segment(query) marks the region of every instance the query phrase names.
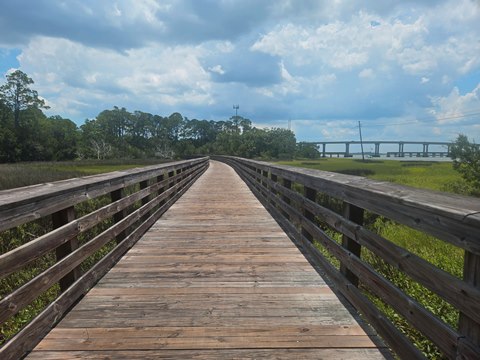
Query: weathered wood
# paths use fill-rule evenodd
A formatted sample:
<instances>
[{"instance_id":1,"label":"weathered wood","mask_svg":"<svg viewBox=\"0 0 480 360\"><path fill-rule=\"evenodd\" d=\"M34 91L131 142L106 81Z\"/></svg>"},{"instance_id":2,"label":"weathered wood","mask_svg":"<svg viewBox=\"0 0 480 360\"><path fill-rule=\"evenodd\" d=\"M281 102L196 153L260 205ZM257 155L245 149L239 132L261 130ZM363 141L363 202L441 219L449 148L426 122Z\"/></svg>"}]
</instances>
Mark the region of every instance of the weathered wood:
<instances>
[{"instance_id":1,"label":"weathered wood","mask_svg":"<svg viewBox=\"0 0 480 360\"><path fill-rule=\"evenodd\" d=\"M316 190L313 189L308 187L304 187L304 197L312 201L316 202L316 198L317 194ZM312 243L314 239L313 234L310 233L307 229L302 227L302 235L306 238ZM313 213L311 213L308 209L304 209L304 211L303 215L309 220L313 222L315 221L315 217Z\"/></svg>"},{"instance_id":2,"label":"weathered wood","mask_svg":"<svg viewBox=\"0 0 480 360\"><path fill-rule=\"evenodd\" d=\"M364 210L363 209L353 205L345 202L344 205L344 212L343 217L361 226L363 223ZM355 256L360 258L361 254L361 245L353 238L343 234L342 239L342 246L344 247ZM341 262L340 271L354 286L358 286L358 277L347 267L345 263Z\"/></svg>"},{"instance_id":3,"label":"weathered wood","mask_svg":"<svg viewBox=\"0 0 480 360\"><path fill-rule=\"evenodd\" d=\"M75 211L73 206L68 208L52 214L52 218L53 228L58 228L73 221L75 218ZM60 246L56 248L56 254L57 262L69 255L78 248L78 240L76 236L73 236ZM75 267L68 273L63 276L59 281L60 290L63 292L78 279L81 270Z\"/></svg>"},{"instance_id":4,"label":"weathered wood","mask_svg":"<svg viewBox=\"0 0 480 360\"><path fill-rule=\"evenodd\" d=\"M478 255L480 236L478 232L480 203L476 200L403 187L354 177L274 165L244 159L230 158L228 159L254 191L285 226L290 236L301 240L299 245L316 252L315 259L324 270L329 263L310 243L312 233L329 252L340 260L341 270L348 278L341 278L332 266L327 273L335 282L348 280L347 287L338 284L347 298L351 301L352 285L356 285L359 278L364 286L387 302L416 328L429 338L449 357L480 358L480 349L478 345L480 310L480 293L474 282L463 281L441 270L424 260L361 226L364 208L436 236L457 246L467 249L465 269L465 279L479 277L479 259L468 261ZM446 299L461 311L460 331L456 332L426 310L362 262L360 255L361 246L365 246L387 262ZM317 190L349 203L343 216L323 207L307 197L275 181L267 179L265 186L260 187L258 173L267 171L288 181L299 183L306 189ZM377 323L380 332L397 352L403 356L414 349L405 350L405 341L398 342L394 329L381 323ZM315 223L315 217L343 235L343 248L335 241L327 236ZM370 304L367 317L375 324L378 311ZM359 309L367 305L354 299L352 303ZM262 191L265 187L270 188L270 194ZM297 231L300 226L302 230L301 236Z\"/></svg>"},{"instance_id":5,"label":"weathered wood","mask_svg":"<svg viewBox=\"0 0 480 360\"><path fill-rule=\"evenodd\" d=\"M63 243L98 224L104 220L121 212L148 194L149 192L154 191L159 187L167 185L167 181L165 180L155 185L123 198L119 198L114 203L107 205L80 218L69 222L59 228L55 229L51 232L37 238L7 253L0 255L0 278L4 277L14 272L50 251L62 245ZM124 218L124 213L121 217L117 218L117 222ZM163 204L164 200L162 196L160 204ZM113 199L117 199L116 195Z\"/></svg>"},{"instance_id":6,"label":"weathered wood","mask_svg":"<svg viewBox=\"0 0 480 360\"><path fill-rule=\"evenodd\" d=\"M360 311L379 332L384 339L388 342L395 352L403 358L410 359L423 359L424 357L394 325L355 287L338 272L319 252L312 243L312 242L300 233L291 222L282 220L280 216L280 212L274 208L270 207L272 213L277 214L277 218L284 228L294 241L298 242L298 246L306 250L311 259L320 266L341 290L342 294ZM292 207L287 205L293 212L297 211ZM264 204L268 204L268 200L264 199ZM299 218L304 215L298 214Z\"/></svg>"},{"instance_id":7,"label":"weathered wood","mask_svg":"<svg viewBox=\"0 0 480 360\"><path fill-rule=\"evenodd\" d=\"M344 218L340 215L313 202L305 199L299 194L291 190L276 186L277 191L283 194L282 198L288 198L296 202L301 204L323 220L335 230L340 232L349 237L354 238L361 244L383 259L388 263L408 275L413 279L445 299L457 308L477 321L480 321L480 293L479 289L444 271L436 267L427 261L382 237Z\"/></svg>"},{"instance_id":8,"label":"weathered wood","mask_svg":"<svg viewBox=\"0 0 480 360\"><path fill-rule=\"evenodd\" d=\"M110 194L111 201L112 203L116 202L120 200L124 197L124 188L123 188L112 191ZM123 220L126 214L126 209L124 208L114 214L113 217L114 223L117 223ZM122 232L118 234L116 238L117 244L121 242L126 236L127 235L125 231L122 231Z\"/></svg>"},{"instance_id":9,"label":"weathered wood","mask_svg":"<svg viewBox=\"0 0 480 360\"><path fill-rule=\"evenodd\" d=\"M132 169L74 179L63 180L53 183L35 185L14 189L0 191L0 231L7 229L41 218L89 199L97 197L159 175L165 172L169 172L190 165L205 164L206 158L192 160L182 161L150 166L138 169Z\"/></svg>"},{"instance_id":10,"label":"weathered wood","mask_svg":"<svg viewBox=\"0 0 480 360\"><path fill-rule=\"evenodd\" d=\"M219 163L213 163L209 170L166 212L119 262L65 317L51 333L34 350L28 358L49 357L89 356L105 353L114 358L137 356L135 351L142 349L142 358L174 357L189 358L199 356L222 358L236 356L261 355L266 358L286 355L317 359L320 354L332 358L344 356L382 358L389 355L374 332L360 326L285 234L231 169Z\"/></svg>"},{"instance_id":11,"label":"weathered wood","mask_svg":"<svg viewBox=\"0 0 480 360\"><path fill-rule=\"evenodd\" d=\"M480 289L480 255L473 254L467 251L466 250L464 257L464 268L463 277L464 281L477 289ZM471 317L463 312L461 312L459 319L459 329L461 333L466 335L475 345L480 346L480 320Z\"/></svg>"},{"instance_id":12,"label":"weathered wood","mask_svg":"<svg viewBox=\"0 0 480 360\"><path fill-rule=\"evenodd\" d=\"M0 301L0 322L16 313L42 292L75 268L88 256L114 237L126 227L138 221L147 214L161 202L168 200L149 217L135 229L116 247L85 274L64 291L58 298L18 334L7 342L0 350L0 358L5 359L16 359L29 350L38 342L40 336L44 335L61 317L81 295L119 259L128 248L132 246L151 225L171 206L206 169L208 163L204 160L189 168L183 175L183 179L174 187L162 193L133 213L127 216L114 226L64 257L51 267ZM57 247L79 233L93 226L105 218L114 214L137 201L160 189L167 182L161 182L145 188L136 193L118 200L79 219L72 219L71 213L66 212L54 215L54 225L59 225L67 220L72 220L54 231L24 245L20 251L16 250L2 255L2 259L9 262L13 259L12 255L27 254L26 263L38 257L38 253ZM68 235L66 239L61 240L63 235ZM23 266L26 262L17 261ZM48 240L45 245L41 240Z\"/></svg>"},{"instance_id":13,"label":"weathered wood","mask_svg":"<svg viewBox=\"0 0 480 360\"><path fill-rule=\"evenodd\" d=\"M268 169L279 177L286 178L293 182L297 182L342 200L346 201L366 210L377 213L416 229L426 232L447 242L480 255L480 233L478 229L480 225L480 202L474 198L409 187L382 181L376 181L360 177L281 165L274 165L263 162L237 158L233 160L249 165L253 165L259 169Z\"/></svg>"},{"instance_id":14,"label":"weathered wood","mask_svg":"<svg viewBox=\"0 0 480 360\"><path fill-rule=\"evenodd\" d=\"M149 359L185 359L208 360L217 359L221 360L226 359L257 359L274 360L309 359L320 359L343 360L347 359L372 360L383 359L383 355L374 349L289 349L280 348L276 349L225 349L207 350L203 349L185 350L153 350L149 351ZM144 360L146 355L145 351L129 350L123 351L98 351L94 352L78 351L67 351L59 353L54 351L44 351L30 355L28 359L37 360L56 360L75 359L96 360L100 359L105 360L114 358L121 360Z\"/></svg>"}]
</instances>

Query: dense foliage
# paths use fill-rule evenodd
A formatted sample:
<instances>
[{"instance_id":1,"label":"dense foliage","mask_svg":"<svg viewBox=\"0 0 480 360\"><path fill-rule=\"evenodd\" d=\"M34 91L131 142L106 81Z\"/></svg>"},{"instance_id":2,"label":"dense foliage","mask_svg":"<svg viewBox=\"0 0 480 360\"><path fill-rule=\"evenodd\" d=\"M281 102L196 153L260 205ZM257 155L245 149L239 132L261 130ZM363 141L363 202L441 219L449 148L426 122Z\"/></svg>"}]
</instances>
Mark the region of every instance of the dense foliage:
<instances>
[{"instance_id":1,"label":"dense foliage","mask_svg":"<svg viewBox=\"0 0 480 360\"><path fill-rule=\"evenodd\" d=\"M6 76L6 83L0 87L0 162L7 162L53 160L127 158L169 158L182 157L200 154L225 154L245 157L284 158L293 158L297 142L292 131L280 128L262 129L253 127L251 121L240 116L234 116L225 121L214 121L189 119L176 112L166 117L138 111L130 112L123 108L115 107L111 110L104 110L94 119L89 119L79 128L70 120L58 116L46 117L41 110L47 107L36 91L29 87L35 82L24 73L18 70Z\"/></svg>"},{"instance_id":2,"label":"dense foliage","mask_svg":"<svg viewBox=\"0 0 480 360\"><path fill-rule=\"evenodd\" d=\"M473 187L476 192L480 192L480 146L474 143L469 141L467 135L460 134L451 147L451 155L453 162L453 168L460 173L465 181Z\"/></svg>"}]
</instances>

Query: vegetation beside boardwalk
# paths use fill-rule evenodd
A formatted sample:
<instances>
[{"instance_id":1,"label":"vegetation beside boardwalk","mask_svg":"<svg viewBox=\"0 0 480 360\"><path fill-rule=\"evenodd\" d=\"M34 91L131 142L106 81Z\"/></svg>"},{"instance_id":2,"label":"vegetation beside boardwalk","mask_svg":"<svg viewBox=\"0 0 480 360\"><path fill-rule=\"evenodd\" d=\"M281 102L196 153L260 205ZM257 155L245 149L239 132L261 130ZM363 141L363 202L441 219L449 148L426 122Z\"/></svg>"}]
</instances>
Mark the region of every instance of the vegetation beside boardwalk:
<instances>
[{"instance_id":1,"label":"vegetation beside boardwalk","mask_svg":"<svg viewBox=\"0 0 480 360\"><path fill-rule=\"evenodd\" d=\"M407 160L403 161L393 160L368 160L337 158L319 158L321 159L309 160L281 161L280 164L320 170L352 175L363 176L371 179L391 182L412 187L441 191L466 195L473 195L475 192L473 187L466 182L458 172L453 169L451 162L445 161L423 161Z\"/></svg>"},{"instance_id":2,"label":"vegetation beside boardwalk","mask_svg":"<svg viewBox=\"0 0 480 360\"><path fill-rule=\"evenodd\" d=\"M363 161L356 159L328 158L312 160L300 160L280 162L280 164L367 177L376 180L387 181L419 188L469 195L478 194L473 187L462 178L461 174L454 170L451 162L416 161L376 160ZM365 226L376 233L428 261L437 267L459 278L463 276L463 268L464 254L463 250L433 237L382 217L367 213ZM457 328L459 313L451 305L398 270L389 265L366 249L362 249L362 258L370 264L379 273L453 328ZM380 299L375 297L367 292L366 295L393 321L397 328L404 332L429 359L439 359L443 358L439 350L427 339L410 326L406 320L400 316ZM335 259L324 250L318 243L318 248L337 266ZM330 236L340 242L341 238L340 234L329 231ZM322 197L317 200L322 203ZM326 205L332 207L332 203Z\"/></svg>"},{"instance_id":3,"label":"vegetation beside boardwalk","mask_svg":"<svg viewBox=\"0 0 480 360\"><path fill-rule=\"evenodd\" d=\"M134 160L89 160L75 161L53 162L40 162L4 164L0 164L0 190L2 190L56 181L78 177L128 169L162 163L169 160L149 159L136 159Z\"/></svg>"}]
</instances>

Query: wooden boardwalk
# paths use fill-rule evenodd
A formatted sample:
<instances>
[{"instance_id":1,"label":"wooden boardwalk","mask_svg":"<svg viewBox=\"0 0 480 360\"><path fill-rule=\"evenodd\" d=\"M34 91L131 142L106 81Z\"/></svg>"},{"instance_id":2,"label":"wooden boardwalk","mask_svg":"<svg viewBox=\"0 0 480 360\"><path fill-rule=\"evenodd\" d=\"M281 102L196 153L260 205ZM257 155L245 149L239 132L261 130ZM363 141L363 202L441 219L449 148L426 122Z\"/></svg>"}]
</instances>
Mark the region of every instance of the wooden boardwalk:
<instances>
[{"instance_id":1,"label":"wooden boardwalk","mask_svg":"<svg viewBox=\"0 0 480 360\"><path fill-rule=\"evenodd\" d=\"M232 169L218 162L211 162L210 168L89 293L84 297L29 355L27 359L149 359L168 358L193 359L264 358L287 359L311 358L340 359L383 359L382 351L377 348L376 334L365 332Z\"/></svg>"}]
</instances>

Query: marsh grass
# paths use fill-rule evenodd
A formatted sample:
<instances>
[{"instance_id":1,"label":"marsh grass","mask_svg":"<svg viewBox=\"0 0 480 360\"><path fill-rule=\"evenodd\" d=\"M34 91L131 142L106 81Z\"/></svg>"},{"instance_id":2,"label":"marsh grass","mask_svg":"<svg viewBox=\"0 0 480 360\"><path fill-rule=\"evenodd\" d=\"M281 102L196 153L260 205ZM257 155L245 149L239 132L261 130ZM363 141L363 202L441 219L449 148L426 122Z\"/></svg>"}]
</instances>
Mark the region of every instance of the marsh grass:
<instances>
[{"instance_id":1,"label":"marsh grass","mask_svg":"<svg viewBox=\"0 0 480 360\"><path fill-rule=\"evenodd\" d=\"M117 160L110 160L106 161L88 161L54 162L8 164L0 164L0 189L7 189L102 173L127 169L160 163L158 160L137 160L133 161ZM55 284L30 304L0 326L0 346L17 333L55 299L60 295L59 284ZM0 232L0 255L20 246L52 230L53 226L50 216L17 227ZM0 299L2 299L56 263L55 251L52 251L27 265L21 270L0 279ZM74 205L76 218L83 216L110 203L111 199L109 194ZM83 273L89 269L115 247L116 243L113 239L81 263L79 272ZM86 243L110 227L113 223L113 219L109 218L78 236L78 241L80 246ZM138 190L138 185L132 185L125 190L126 195ZM141 204L135 204L135 208Z\"/></svg>"},{"instance_id":2,"label":"marsh grass","mask_svg":"<svg viewBox=\"0 0 480 360\"><path fill-rule=\"evenodd\" d=\"M281 162L281 164L354 175L362 175L372 179L392 182L413 187L469 195L475 194L471 188L452 167L451 162L368 160L364 162L354 159L328 158L321 161L297 161ZM365 212L364 226L375 233L418 256L456 277L463 278L463 250L429 235L413 229L372 213ZM457 328L459 312L450 304L394 267L388 264L366 248L362 248L361 258L373 267L379 274L387 279L433 314L453 328ZM445 358L435 345L415 329L391 307L376 296L360 283L360 288L380 310L384 312L396 326L401 331L430 359L440 359ZM341 203L325 195L319 194L316 199L318 203L340 214ZM320 252L338 269L340 263L318 242L314 242ZM324 232L337 242L341 242L341 235L322 224L321 219L316 219Z\"/></svg>"},{"instance_id":3,"label":"marsh grass","mask_svg":"<svg viewBox=\"0 0 480 360\"><path fill-rule=\"evenodd\" d=\"M446 191L453 192L452 183L458 182L462 182L461 176L452 167L451 162L407 161L385 160L367 160L363 161L356 159L332 158L326 158L321 161L316 160L312 161L301 160L284 162L278 162L280 164L334 172L353 175L364 176L371 179L387 181L414 187L442 191Z\"/></svg>"},{"instance_id":4,"label":"marsh grass","mask_svg":"<svg viewBox=\"0 0 480 360\"><path fill-rule=\"evenodd\" d=\"M88 160L61 162L39 162L6 164L0 164L0 190L39 184L67 179L121 170L157 164L164 162L163 160L151 159L143 159L141 160L106 160L102 161L96 160Z\"/></svg>"}]
</instances>

